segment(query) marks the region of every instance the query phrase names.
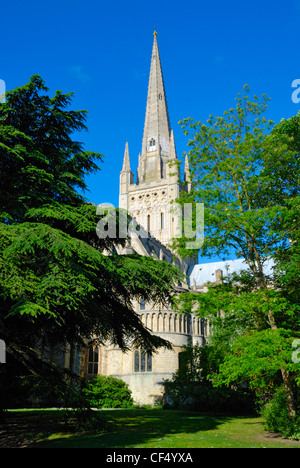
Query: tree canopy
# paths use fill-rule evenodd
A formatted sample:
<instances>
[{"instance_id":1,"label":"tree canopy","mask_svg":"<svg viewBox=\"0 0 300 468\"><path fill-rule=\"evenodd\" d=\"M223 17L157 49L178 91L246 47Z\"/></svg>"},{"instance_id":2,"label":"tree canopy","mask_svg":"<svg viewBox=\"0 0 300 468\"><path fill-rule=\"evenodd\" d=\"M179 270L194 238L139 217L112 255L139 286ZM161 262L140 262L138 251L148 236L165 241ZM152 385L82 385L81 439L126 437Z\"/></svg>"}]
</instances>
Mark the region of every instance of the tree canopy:
<instances>
[{"instance_id":1,"label":"tree canopy","mask_svg":"<svg viewBox=\"0 0 300 468\"><path fill-rule=\"evenodd\" d=\"M224 372L224 382L234 381L235 376L239 375L240 379L257 375L255 367L267 362L274 349L278 349L279 337L289 336L289 341L299 335L299 317L300 313L299 294L299 192L300 186L299 157L300 152L299 139L300 114L275 125L264 117L268 100L266 96L250 98L250 88L246 85L237 98L235 107L228 110L220 117L209 116L206 123L194 121L191 117L181 122L185 133L189 136L189 161L192 190L184 193L177 203L203 203L205 215L205 239L199 254L226 259L230 256L244 259L245 269L241 274L223 278L222 284L211 284L207 293L188 292L175 299L178 308L210 317L218 335L221 323L232 334L227 336L228 351L232 350L232 359L228 358L220 372L230 366L231 372ZM280 370L286 393L289 412L291 416L295 415L295 408L293 386L298 379L299 367L294 363L278 359L273 368L279 370L278 363L282 364ZM273 341L269 354L262 360L255 360L249 350L255 349L254 343L264 343L263 336L267 336L269 344ZM186 238L174 240L174 246L182 255L191 256L191 251L185 248ZM234 347L234 343L240 336L244 337L240 348ZM267 270L264 265L272 259L274 266L272 271ZM194 217L194 229L198 229L196 216ZM249 349L245 344L249 339ZM239 367L239 359L243 366Z\"/></svg>"},{"instance_id":2,"label":"tree canopy","mask_svg":"<svg viewBox=\"0 0 300 468\"><path fill-rule=\"evenodd\" d=\"M116 245L124 243L125 239L100 239L97 235L96 228L99 217L96 206L88 202L83 194L87 189L85 177L98 169L103 156L96 152L86 151L83 144L73 139L73 134L86 129L87 112L70 110L72 93L65 94L58 90L51 99L42 77L35 75L28 84L7 93L6 102L0 104L0 265L0 333L6 344L8 354L43 345L47 346L66 342L79 345L95 337L101 342L112 342L124 350L135 344L141 345L150 352L160 346L171 347L170 343L152 334L142 324L132 305L132 301L141 297L153 302L170 300L174 291L174 286L181 278L181 273L172 265L137 255L125 256L116 254Z\"/></svg>"}]
</instances>

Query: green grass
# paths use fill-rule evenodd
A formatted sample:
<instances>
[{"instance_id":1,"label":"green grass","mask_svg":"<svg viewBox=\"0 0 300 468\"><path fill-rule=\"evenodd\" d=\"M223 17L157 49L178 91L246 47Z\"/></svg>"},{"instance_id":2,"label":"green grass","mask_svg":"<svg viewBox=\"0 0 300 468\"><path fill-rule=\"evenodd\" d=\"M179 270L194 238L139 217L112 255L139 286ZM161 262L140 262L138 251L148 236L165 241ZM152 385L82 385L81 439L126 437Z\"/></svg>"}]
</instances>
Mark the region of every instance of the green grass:
<instances>
[{"instance_id":1,"label":"green grass","mask_svg":"<svg viewBox=\"0 0 300 468\"><path fill-rule=\"evenodd\" d=\"M99 434L83 433L69 433L62 429L60 433L52 430L58 427L56 422L58 412L42 412L32 411L13 413L13 417L23 421L23 424L35 420L35 425L25 424L24 428L27 440L35 441L35 447L56 448L204 448L300 448L300 442L284 440L277 436L269 434L264 431L263 420L258 417L245 417L208 415L196 412L153 409L149 410L139 409L124 410L106 410L105 415L114 420L118 428L113 432ZM41 423L44 417L44 424Z\"/></svg>"}]
</instances>

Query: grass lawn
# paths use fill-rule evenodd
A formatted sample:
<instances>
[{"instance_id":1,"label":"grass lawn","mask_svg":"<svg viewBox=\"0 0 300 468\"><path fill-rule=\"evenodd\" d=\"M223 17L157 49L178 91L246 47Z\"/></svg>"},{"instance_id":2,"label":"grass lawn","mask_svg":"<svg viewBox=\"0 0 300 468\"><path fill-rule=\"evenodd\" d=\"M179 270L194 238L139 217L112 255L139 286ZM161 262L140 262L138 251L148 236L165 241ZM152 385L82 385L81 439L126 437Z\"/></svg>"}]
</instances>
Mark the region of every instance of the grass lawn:
<instances>
[{"instance_id":1,"label":"grass lawn","mask_svg":"<svg viewBox=\"0 0 300 468\"><path fill-rule=\"evenodd\" d=\"M221 416L204 414L195 412L153 409L148 410L140 409L125 410L105 410L104 414L116 422L118 429L114 431L100 434L67 432L59 420L59 411L36 410L20 411L9 411L7 419L7 425L0 427L0 447L11 446L30 446L42 448L183 448L300 448L300 442L283 439L274 434L265 433L262 419L258 417Z\"/></svg>"}]
</instances>

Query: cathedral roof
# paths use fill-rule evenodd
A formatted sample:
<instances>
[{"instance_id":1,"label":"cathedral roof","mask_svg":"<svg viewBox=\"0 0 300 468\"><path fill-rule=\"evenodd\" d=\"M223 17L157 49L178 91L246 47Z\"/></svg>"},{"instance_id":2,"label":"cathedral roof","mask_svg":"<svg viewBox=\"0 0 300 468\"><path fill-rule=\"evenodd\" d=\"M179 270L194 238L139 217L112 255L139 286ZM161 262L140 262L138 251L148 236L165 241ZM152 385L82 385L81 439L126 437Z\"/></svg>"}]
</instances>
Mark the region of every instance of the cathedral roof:
<instances>
[{"instance_id":1,"label":"cathedral roof","mask_svg":"<svg viewBox=\"0 0 300 468\"><path fill-rule=\"evenodd\" d=\"M243 270L249 271L249 268L244 259L234 259L232 260L222 261L209 263L199 264L195 265L191 267L189 272L190 282L191 287L195 285L200 286L204 284L209 282L213 282L217 281L217 276L216 272L221 269L223 278L224 277L234 273L239 273ZM266 275L271 275L274 264L273 260L270 259L265 262L264 267L264 271Z\"/></svg>"}]
</instances>

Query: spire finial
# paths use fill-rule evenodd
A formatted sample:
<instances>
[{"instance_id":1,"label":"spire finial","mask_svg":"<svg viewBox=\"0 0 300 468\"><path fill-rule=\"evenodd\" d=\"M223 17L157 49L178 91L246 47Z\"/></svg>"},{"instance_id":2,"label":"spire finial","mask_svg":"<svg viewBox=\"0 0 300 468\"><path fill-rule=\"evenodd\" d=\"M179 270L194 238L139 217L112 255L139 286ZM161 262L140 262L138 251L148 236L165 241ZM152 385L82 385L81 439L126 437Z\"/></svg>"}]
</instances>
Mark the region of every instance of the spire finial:
<instances>
[{"instance_id":1,"label":"spire finial","mask_svg":"<svg viewBox=\"0 0 300 468\"><path fill-rule=\"evenodd\" d=\"M156 28L155 26L153 34L156 39L157 33Z\"/></svg>"}]
</instances>

